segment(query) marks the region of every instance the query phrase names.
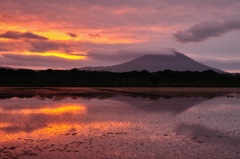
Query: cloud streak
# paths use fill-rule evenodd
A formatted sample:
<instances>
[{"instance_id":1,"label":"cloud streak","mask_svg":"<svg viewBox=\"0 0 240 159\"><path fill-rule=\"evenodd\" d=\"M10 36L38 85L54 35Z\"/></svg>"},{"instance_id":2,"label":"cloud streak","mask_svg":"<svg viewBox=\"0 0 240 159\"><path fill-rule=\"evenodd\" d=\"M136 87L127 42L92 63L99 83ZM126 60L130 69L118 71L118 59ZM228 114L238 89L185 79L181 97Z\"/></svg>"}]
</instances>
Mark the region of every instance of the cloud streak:
<instances>
[{"instance_id":1,"label":"cloud streak","mask_svg":"<svg viewBox=\"0 0 240 159\"><path fill-rule=\"evenodd\" d=\"M2 57L0 58L0 62L2 66L6 66L18 68L22 68L39 69L45 69L49 68L58 69L66 69L77 68L82 67L86 65L86 61L80 60L73 60L61 58L53 56L47 56L29 55L25 55L7 54L2 54Z\"/></svg>"},{"instance_id":2,"label":"cloud streak","mask_svg":"<svg viewBox=\"0 0 240 159\"><path fill-rule=\"evenodd\" d=\"M23 33L15 31L8 31L2 34L0 34L0 38L15 39L31 39L44 40L48 40L48 38L41 36L38 35L31 32L23 32Z\"/></svg>"},{"instance_id":3,"label":"cloud streak","mask_svg":"<svg viewBox=\"0 0 240 159\"><path fill-rule=\"evenodd\" d=\"M176 40L182 43L193 42L200 42L208 39L212 37L217 37L221 36L225 33L235 30L240 29L240 20L233 20L231 21L222 21L224 22L218 21L207 21L196 24L192 26L188 29L185 31L179 31L172 35L176 38Z\"/></svg>"},{"instance_id":4,"label":"cloud streak","mask_svg":"<svg viewBox=\"0 0 240 159\"><path fill-rule=\"evenodd\" d=\"M202 59L198 60L202 63L203 63L210 66L218 68L224 70L228 72L240 72L240 59L229 59L225 60L217 59Z\"/></svg>"}]
</instances>

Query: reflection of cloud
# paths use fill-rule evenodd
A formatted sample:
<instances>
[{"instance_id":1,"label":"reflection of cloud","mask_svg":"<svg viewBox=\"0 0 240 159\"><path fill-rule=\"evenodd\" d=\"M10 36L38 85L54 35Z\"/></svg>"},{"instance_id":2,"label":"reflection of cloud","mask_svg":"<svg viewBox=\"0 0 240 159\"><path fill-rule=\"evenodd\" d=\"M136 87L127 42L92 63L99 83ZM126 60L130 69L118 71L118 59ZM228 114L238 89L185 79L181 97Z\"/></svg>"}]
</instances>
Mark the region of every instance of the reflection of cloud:
<instances>
[{"instance_id":1,"label":"reflection of cloud","mask_svg":"<svg viewBox=\"0 0 240 159\"><path fill-rule=\"evenodd\" d=\"M39 102L35 103L31 103L30 108L27 108L29 103L27 101L26 105L18 107L17 109L12 107L12 105L9 105L5 110L5 107L1 108L0 110L0 114L2 118L0 118L0 130L1 130L7 133L14 133L25 132L29 133L35 130L41 129L46 127L49 124L60 123L60 125L63 123L78 123L80 115L86 113L86 109L85 105L68 103L60 104L57 103L47 104L49 102L44 102L38 106L33 106L33 105L38 103L39 105Z\"/></svg>"},{"instance_id":2,"label":"reflection of cloud","mask_svg":"<svg viewBox=\"0 0 240 159\"><path fill-rule=\"evenodd\" d=\"M38 110L37 109L37 113L52 114L57 114L68 113L77 114L81 113L79 112L84 113L86 109L84 106L76 105L65 105L63 106L62 106L54 108L50 107L52 108L45 108ZM27 113L34 113L30 110L31 111L27 110L24 110L23 114L24 112L24 114Z\"/></svg>"},{"instance_id":3,"label":"reflection of cloud","mask_svg":"<svg viewBox=\"0 0 240 159\"><path fill-rule=\"evenodd\" d=\"M2 34L0 34L0 38L15 39L34 39L43 40L47 40L48 38L41 36L35 34L30 32L22 32L24 33L13 31L8 31Z\"/></svg>"},{"instance_id":4,"label":"reflection of cloud","mask_svg":"<svg viewBox=\"0 0 240 159\"><path fill-rule=\"evenodd\" d=\"M226 21L222 22L218 21L208 21L199 23L192 26L187 30L185 31L178 31L178 32L174 34L174 36L178 41L183 43L190 42L200 42L205 40L211 37L217 37L222 35L225 33L238 29L240 29L240 20L236 20L234 21Z\"/></svg>"},{"instance_id":5,"label":"reflection of cloud","mask_svg":"<svg viewBox=\"0 0 240 159\"><path fill-rule=\"evenodd\" d=\"M38 109L39 108L31 109L27 109L13 110L0 110L1 113L12 114L28 115L29 114L58 114L69 113L74 114L85 113L86 109L85 106L81 105L75 105L66 103L64 106L59 105L56 107L53 105L49 106L51 107L46 107Z\"/></svg>"},{"instance_id":6,"label":"reflection of cloud","mask_svg":"<svg viewBox=\"0 0 240 159\"><path fill-rule=\"evenodd\" d=\"M40 126L39 125L31 126L22 126L10 125L12 126L1 127L0 125L0 130L5 132L6 133L13 133L24 132L29 133L37 129L40 129Z\"/></svg>"}]
</instances>

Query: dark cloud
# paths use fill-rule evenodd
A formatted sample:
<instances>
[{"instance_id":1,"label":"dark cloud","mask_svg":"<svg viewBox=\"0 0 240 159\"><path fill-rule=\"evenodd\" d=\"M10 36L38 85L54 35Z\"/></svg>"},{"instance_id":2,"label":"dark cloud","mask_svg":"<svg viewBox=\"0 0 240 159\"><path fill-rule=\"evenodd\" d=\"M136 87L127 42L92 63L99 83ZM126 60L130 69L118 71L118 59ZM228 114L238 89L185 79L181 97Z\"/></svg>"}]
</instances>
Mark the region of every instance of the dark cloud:
<instances>
[{"instance_id":1,"label":"dark cloud","mask_svg":"<svg viewBox=\"0 0 240 159\"><path fill-rule=\"evenodd\" d=\"M76 38L77 36L77 34L71 33L66 33L71 37Z\"/></svg>"},{"instance_id":2,"label":"dark cloud","mask_svg":"<svg viewBox=\"0 0 240 159\"><path fill-rule=\"evenodd\" d=\"M0 34L0 38L15 39L31 39L44 40L48 40L48 38L41 36L35 34L30 32L23 32L23 33L15 31L8 31L2 34Z\"/></svg>"},{"instance_id":3,"label":"dark cloud","mask_svg":"<svg viewBox=\"0 0 240 159\"><path fill-rule=\"evenodd\" d=\"M70 53L78 50L84 46L79 45L67 44L58 42L44 41L31 41L30 43L32 47L31 52L43 52L52 51L56 51L58 50L63 51L67 53Z\"/></svg>"},{"instance_id":4,"label":"dark cloud","mask_svg":"<svg viewBox=\"0 0 240 159\"><path fill-rule=\"evenodd\" d=\"M188 29L185 31L178 31L177 33L173 34L177 41L184 43L191 42L200 42L205 40L211 37L217 37L222 35L225 33L235 30L240 29L240 20L237 20L233 21L227 21L223 22L217 21L208 21L199 23L192 26Z\"/></svg>"}]
</instances>

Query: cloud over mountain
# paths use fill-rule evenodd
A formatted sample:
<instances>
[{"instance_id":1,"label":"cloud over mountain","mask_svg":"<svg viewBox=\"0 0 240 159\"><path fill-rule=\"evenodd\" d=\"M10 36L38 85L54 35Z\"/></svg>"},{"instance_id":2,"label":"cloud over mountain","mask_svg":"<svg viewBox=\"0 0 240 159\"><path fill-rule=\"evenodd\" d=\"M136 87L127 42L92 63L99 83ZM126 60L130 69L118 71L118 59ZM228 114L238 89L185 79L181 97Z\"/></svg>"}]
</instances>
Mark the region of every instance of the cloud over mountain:
<instances>
[{"instance_id":1,"label":"cloud over mountain","mask_svg":"<svg viewBox=\"0 0 240 159\"><path fill-rule=\"evenodd\" d=\"M176 52L172 53L174 54L147 54L143 56L141 56L130 61L116 65L109 66L103 67L104 66L96 67L89 67L79 68L82 70L104 71L117 72L122 72L139 71L146 70L150 72L162 71L166 70L181 71L197 71L214 70L212 71L223 73L223 71L202 64L188 57L183 54Z\"/></svg>"},{"instance_id":2,"label":"cloud over mountain","mask_svg":"<svg viewBox=\"0 0 240 159\"><path fill-rule=\"evenodd\" d=\"M91 59L103 61L116 61L120 62L131 59L148 54L155 55L159 54L170 55L174 54L177 51L173 48L164 48L156 46L153 46L149 47L144 47L134 48L116 49L96 49L90 50L87 52L87 56Z\"/></svg>"},{"instance_id":3,"label":"cloud over mountain","mask_svg":"<svg viewBox=\"0 0 240 159\"><path fill-rule=\"evenodd\" d=\"M222 35L225 33L235 30L240 29L240 20L233 20L231 21L222 21L224 22L218 21L207 21L196 24L192 26L188 29L185 31L179 31L174 34L173 34L177 41L184 43L191 42L200 42L212 37L217 37Z\"/></svg>"}]
</instances>

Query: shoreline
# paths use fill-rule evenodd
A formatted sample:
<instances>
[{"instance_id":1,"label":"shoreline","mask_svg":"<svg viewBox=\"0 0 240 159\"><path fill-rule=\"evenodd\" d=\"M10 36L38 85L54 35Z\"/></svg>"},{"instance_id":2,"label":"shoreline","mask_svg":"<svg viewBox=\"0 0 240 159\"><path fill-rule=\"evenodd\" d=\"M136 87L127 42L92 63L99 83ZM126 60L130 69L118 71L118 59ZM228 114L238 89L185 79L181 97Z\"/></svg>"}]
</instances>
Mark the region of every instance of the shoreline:
<instances>
[{"instance_id":1,"label":"shoreline","mask_svg":"<svg viewBox=\"0 0 240 159\"><path fill-rule=\"evenodd\" d=\"M0 87L0 96L3 100L4 98L19 97L29 97L39 96L43 97L64 96L70 96L94 98L105 98L109 97L122 95L122 96L145 97L157 97L155 98L164 97L201 97L210 98L220 96L227 96L228 94L240 96L240 88L224 87L153 87L97 87Z\"/></svg>"}]
</instances>

